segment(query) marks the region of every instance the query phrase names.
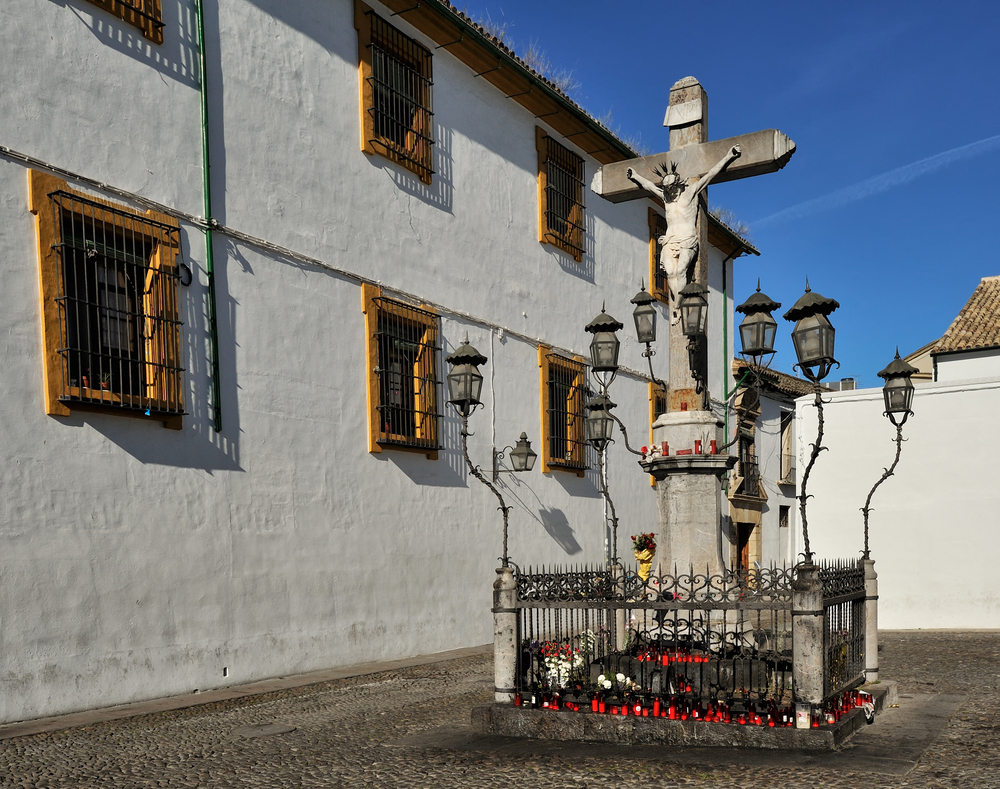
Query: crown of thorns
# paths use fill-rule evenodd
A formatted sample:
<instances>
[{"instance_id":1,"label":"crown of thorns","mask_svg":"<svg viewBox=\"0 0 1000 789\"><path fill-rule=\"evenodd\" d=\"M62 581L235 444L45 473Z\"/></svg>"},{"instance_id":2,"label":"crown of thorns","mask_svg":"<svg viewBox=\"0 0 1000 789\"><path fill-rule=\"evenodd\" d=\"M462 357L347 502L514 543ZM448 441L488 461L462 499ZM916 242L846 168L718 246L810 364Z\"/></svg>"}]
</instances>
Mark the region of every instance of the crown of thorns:
<instances>
[{"instance_id":1,"label":"crown of thorns","mask_svg":"<svg viewBox=\"0 0 1000 789\"><path fill-rule=\"evenodd\" d=\"M678 170L676 162L670 162L664 161L653 168L653 173L659 177L663 178L670 174L679 176Z\"/></svg>"}]
</instances>

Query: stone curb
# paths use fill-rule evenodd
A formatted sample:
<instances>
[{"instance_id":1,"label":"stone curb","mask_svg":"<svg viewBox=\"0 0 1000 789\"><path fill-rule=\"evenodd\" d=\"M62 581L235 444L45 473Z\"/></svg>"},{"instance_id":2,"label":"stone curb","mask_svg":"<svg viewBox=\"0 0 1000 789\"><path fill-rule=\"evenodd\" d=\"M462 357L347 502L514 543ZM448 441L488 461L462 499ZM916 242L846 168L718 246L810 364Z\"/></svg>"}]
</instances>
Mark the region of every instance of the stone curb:
<instances>
[{"instance_id":1,"label":"stone curb","mask_svg":"<svg viewBox=\"0 0 1000 789\"><path fill-rule=\"evenodd\" d=\"M459 649L390 661L374 662L323 670L212 690L148 700L105 708L0 725L0 741L13 738L89 725L131 717L187 708L310 685L335 680L448 661L492 652L493 644Z\"/></svg>"},{"instance_id":2,"label":"stone curb","mask_svg":"<svg viewBox=\"0 0 1000 789\"><path fill-rule=\"evenodd\" d=\"M623 745L658 745L700 747L731 747L786 750L831 751L837 749L856 731L866 725L863 710L856 708L834 725L810 730L671 720L659 718L642 718L534 709L495 704L473 708L472 726L479 735L552 740L605 742ZM896 682L884 682L864 688L874 696L876 714L897 701Z\"/></svg>"}]
</instances>

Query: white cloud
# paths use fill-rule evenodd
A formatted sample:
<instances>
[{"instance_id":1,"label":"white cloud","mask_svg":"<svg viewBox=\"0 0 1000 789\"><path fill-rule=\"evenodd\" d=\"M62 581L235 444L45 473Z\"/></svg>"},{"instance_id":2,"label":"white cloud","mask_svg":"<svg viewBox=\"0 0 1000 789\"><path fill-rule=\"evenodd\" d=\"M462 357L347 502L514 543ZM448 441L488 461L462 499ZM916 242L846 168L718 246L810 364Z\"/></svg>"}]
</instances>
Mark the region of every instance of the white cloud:
<instances>
[{"instance_id":1,"label":"white cloud","mask_svg":"<svg viewBox=\"0 0 1000 789\"><path fill-rule=\"evenodd\" d=\"M894 169L821 196L803 202L782 210L751 223L753 228L800 218L832 209L884 192L928 174L955 162L983 154L1000 146L1000 134L979 140Z\"/></svg>"}]
</instances>

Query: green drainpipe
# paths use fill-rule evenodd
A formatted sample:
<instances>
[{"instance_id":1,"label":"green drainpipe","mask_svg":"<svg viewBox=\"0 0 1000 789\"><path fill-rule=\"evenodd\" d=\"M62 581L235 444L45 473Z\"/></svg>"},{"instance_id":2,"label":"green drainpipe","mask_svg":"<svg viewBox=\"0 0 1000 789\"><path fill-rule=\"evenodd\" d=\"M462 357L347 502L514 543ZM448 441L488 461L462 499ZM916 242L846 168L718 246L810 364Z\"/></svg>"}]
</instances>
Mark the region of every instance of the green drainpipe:
<instances>
[{"instance_id":1,"label":"green drainpipe","mask_svg":"<svg viewBox=\"0 0 1000 789\"><path fill-rule=\"evenodd\" d=\"M202 138L204 214L208 226L205 230L206 256L206 272L208 277L212 391L214 431L218 433L222 431L222 417L217 310L216 282L214 268L213 239L212 227L213 223L210 177L210 158L207 83L207 67L204 40L203 8L201 0L195 0L200 70L200 85Z\"/></svg>"}]
</instances>

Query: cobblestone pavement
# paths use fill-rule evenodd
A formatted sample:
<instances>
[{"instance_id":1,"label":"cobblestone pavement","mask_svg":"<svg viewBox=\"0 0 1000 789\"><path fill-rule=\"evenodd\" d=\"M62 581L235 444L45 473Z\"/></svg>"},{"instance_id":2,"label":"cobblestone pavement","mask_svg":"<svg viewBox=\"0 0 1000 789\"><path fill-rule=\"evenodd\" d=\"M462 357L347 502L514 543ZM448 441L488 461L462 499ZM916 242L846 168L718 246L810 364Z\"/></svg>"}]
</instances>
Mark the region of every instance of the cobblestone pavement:
<instances>
[{"instance_id":1,"label":"cobblestone pavement","mask_svg":"<svg viewBox=\"0 0 1000 789\"><path fill-rule=\"evenodd\" d=\"M959 694L967 698L913 768L904 776L855 769L843 752L837 769L802 756L794 765L778 755L756 753L749 759L714 759L712 749L699 749L694 765L664 750L650 759L648 749L579 747L564 754L528 741L515 757L487 739L465 748L451 747L446 739L435 743L433 731L443 727L467 733L471 707L491 700L491 656L485 655L323 683L284 691L0 741L0 787L112 786L121 787L403 787L445 789L456 787L545 787L549 789L592 787L908 787L1000 787L1000 632L937 632L883 633L882 676L898 681L902 707L912 694Z\"/></svg>"}]
</instances>

